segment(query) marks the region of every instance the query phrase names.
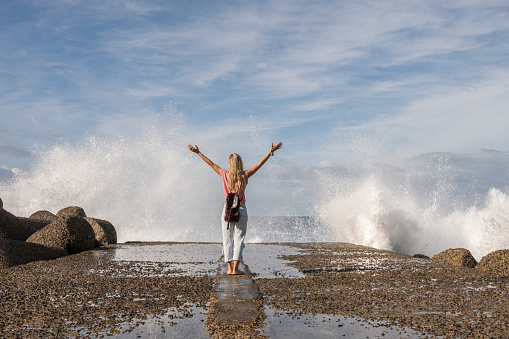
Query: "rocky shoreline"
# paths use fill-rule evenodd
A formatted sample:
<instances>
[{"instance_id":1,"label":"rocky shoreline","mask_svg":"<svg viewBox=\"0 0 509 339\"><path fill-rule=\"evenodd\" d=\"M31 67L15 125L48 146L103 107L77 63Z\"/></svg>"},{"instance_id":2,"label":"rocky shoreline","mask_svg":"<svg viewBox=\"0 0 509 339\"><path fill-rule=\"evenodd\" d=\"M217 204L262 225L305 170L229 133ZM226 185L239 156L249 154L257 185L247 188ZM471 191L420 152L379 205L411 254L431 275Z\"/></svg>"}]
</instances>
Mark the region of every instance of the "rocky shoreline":
<instances>
[{"instance_id":1,"label":"rocky shoreline","mask_svg":"<svg viewBox=\"0 0 509 339\"><path fill-rule=\"evenodd\" d=\"M88 218L82 208L73 206L55 213L40 211L27 218L19 218L4 210L0 199L0 338L127 337L144 337L146 323L156 327L151 337L187 337L189 332L174 332L188 319L199 319L192 326L200 330L192 336L220 338L249 333L249 337L266 337L263 309L271 308L276 313L291 317L293 337L298 337L306 323L299 319L345 316L358 319L377 328L408 328L412 333L400 332L400 338L505 338L509 330L509 250L494 251L477 262L467 249L449 249L431 258L421 255L410 256L363 246L341 243L246 244L245 264L248 275L242 278L251 285L257 297L243 304L256 303L256 321L229 325L223 320L219 323L224 302L217 302L218 282L224 285L231 277L226 277L217 269L220 253L220 244L189 243L153 243L116 244L116 232L111 224L103 220ZM249 259L249 249L263 253L264 247L278 250L277 259ZM123 251L132 251L131 255L119 260L117 255ZM339 323L334 336L347 333ZM155 244L159 253L167 253L168 257L156 259ZM368 337L385 336L383 329ZM241 305L233 296L228 305ZM294 273L279 271L282 266L292 269ZM249 270L250 264L258 270Z\"/></svg>"},{"instance_id":2,"label":"rocky shoreline","mask_svg":"<svg viewBox=\"0 0 509 339\"><path fill-rule=\"evenodd\" d=\"M209 308L214 298L214 287L224 276L216 269L219 260L220 244L180 243L157 243L161 251L181 257L178 266L172 259L152 260L155 243L109 245L52 260L37 261L0 270L0 337L19 338L105 337L113 335L121 338L145 337L143 326L152 323L151 337L185 337L186 333L175 332L186 320L201 317L193 326L202 328L200 334L194 336L221 338L236 332L236 326L211 326L218 323L208 317L205 323L202 312L216 318L221 310L215 307L212 313ZM307 328L303 318L344 316L361 320L360 324L370 324L379 330L366 337L379 337L392 328L409 328L409 333L403 331L397 336L403 338L449 337L460 338L504 338L509 328L509 279L499 274L473 268L455 266L437 261L413 257L363 246L341 243L299 243L295 244L279 244L281 261L303 276L290 278L275 270L270 276L252 271L253 287L260 292L255 302L291 319L294 337L299 337L300 329ZM241 333L251 333L250 337L268 337L259 316L252 324L243 323ZM119 252L130 249L145 254L144 262L115 260ZM212 245L212 256L200 258L199 248ZM272 244L246 244L247 253L256 245L256 252ZM204 262L210 267L192 272L189 266L204 267ZM337 324L337 335L344 334L342 324ZM263 263L270 273L271 261ZM190 255L194 251L193 261L185 258Z\"/></svg>"}]
</instances>

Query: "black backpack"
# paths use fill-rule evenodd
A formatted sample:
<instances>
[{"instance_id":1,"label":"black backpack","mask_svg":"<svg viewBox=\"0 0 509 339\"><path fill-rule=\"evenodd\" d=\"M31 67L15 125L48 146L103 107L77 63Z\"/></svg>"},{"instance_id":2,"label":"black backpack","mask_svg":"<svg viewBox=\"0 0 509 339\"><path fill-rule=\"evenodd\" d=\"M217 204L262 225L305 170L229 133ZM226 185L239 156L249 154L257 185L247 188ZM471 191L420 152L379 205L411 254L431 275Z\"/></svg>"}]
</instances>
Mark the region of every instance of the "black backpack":
<instances>
[{"instance_id":1,"label":"black backpack","mask_svg":"<svg viewBox=\"0 0 509 339\"><path fill-rule=\"evenodd\" d=\"M227 197L226 198L226 202L225 215L224 220L228 222L232 222L234 223L239 222L240 217L239 210L241 201L240 200L238 193L228 193Z\"/></svg>"}]
</instances>

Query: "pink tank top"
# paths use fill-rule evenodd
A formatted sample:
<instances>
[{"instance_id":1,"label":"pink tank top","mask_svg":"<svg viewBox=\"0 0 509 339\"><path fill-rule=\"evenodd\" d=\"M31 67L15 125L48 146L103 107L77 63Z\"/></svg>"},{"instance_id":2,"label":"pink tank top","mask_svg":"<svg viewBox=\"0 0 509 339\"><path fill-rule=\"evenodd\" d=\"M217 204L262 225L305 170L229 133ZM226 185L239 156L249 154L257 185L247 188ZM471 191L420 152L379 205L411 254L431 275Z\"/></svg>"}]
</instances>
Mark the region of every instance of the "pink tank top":
<instances>
[{"instance_id":1,"label":"pink tank top","mask_svg":"<svg viewBox=\"0 0 509 339\"><path fill-rule=\"evenodd\" d=\"M220 169L220 175L222 179L225 199L225 201L228 194L228 193L232 193L228 187L228 173L230 172L223 169ZM245 185L243 189L239 192L239 197L241 201L241 204L244 204L246 202L245 193L245 189L247 185L248 181L248 175L247 171L244 172L245 178Z\"/></svg>"}]
</instances>

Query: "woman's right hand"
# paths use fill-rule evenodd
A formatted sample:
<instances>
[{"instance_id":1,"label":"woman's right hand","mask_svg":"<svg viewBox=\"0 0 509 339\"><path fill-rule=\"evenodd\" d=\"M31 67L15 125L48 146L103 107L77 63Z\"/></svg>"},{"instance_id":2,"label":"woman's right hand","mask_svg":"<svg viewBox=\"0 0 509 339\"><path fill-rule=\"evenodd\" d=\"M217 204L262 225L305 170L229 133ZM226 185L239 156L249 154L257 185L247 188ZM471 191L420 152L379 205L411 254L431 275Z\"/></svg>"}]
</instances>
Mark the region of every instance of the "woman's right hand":
<instances>
[{"instance_id":1,"label":"woman's right hand","mask_svg":"<svg viewBox=\"0 0 509 339\"><path fill-rule=\"evenodd\" d=\"M196 144L194 147L189 144L188 147L191 151L197 154L200 152L198 147Z\"/></svg>"},{"instance_id":2,"label":"woman's right hand","mask_svg":"<svg viewBox=\"0 0 509 339\"><path fill-rule=\"evenodd\" d=\"M274 147L273 142L271 148L271 152L273 155L274 151L275 151L283 147L283 144L284 143L280 142L275 146Z\"/></svg>"}]
</instances>

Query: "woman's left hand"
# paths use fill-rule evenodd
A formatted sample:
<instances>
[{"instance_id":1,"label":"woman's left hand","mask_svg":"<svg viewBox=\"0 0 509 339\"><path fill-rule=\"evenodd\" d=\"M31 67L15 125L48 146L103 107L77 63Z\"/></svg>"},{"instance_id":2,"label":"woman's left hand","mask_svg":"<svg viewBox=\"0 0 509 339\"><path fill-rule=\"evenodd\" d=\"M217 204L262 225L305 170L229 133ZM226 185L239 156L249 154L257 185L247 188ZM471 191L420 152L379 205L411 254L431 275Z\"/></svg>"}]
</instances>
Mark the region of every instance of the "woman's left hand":
<instances>
[{"instance_id":1,"label":"woman's left hand","mask_svg":"<svg viewBox=\"0 0 509 339\"><path fill-rule=\"evenodd\" d=\"M200 152L198 147L196 144L194 147L190 145L188 145L188 148L193 152L198 154Z\"/></svg>"}]
</instances>

